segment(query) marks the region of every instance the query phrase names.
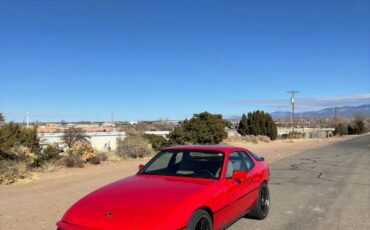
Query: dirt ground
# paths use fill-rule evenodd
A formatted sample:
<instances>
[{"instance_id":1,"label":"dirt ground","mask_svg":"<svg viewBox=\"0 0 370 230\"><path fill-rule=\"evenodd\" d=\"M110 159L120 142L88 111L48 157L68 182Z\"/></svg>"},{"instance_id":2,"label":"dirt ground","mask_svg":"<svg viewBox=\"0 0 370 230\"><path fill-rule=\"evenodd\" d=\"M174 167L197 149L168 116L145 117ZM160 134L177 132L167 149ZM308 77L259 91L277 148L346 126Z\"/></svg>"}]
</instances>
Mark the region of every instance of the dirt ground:
<instances>
[{"instance_id":1,"label":"dirt ground","mask_svg":"<svg viewBox=\"0 0 370 230\"><path fill-rule=\"evenodd\" d=\"M150 159L140 159L138 160L130 160L110 162L95 166L91 165L82 169L78 168L69 169L65 168L37 175L34 180L25 181L11 185L0 185L0 230L25 229L33 230L48 229L55 229L55 222L60 219L67 208L80 198L90 192L104 185L126 176L133 174L137 171L138 165L144 163ZM267 143L261 142L257 144L249 143L237 142L227 143L231 145L246 147L262 156L270 163L313 149L318 148L352 138L350 137L335 137L330 139L312 140L278 141Z\"/></svg>"}]
</instances>

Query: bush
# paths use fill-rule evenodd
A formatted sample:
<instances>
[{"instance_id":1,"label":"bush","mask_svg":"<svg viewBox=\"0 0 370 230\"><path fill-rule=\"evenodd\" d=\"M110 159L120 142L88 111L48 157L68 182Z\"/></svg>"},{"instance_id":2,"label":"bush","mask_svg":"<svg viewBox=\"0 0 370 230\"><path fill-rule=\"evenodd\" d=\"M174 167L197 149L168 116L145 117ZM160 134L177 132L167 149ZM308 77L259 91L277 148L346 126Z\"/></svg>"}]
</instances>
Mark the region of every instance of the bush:
<instances>
[{"instance_id":1,"label":"bush","mask_svg":"<svg viewBox=\"0 0 370 230\"><path fill-rule=\"evenodd\" d=\"M277 127L271 116L263 111L253 111L255 112L248 113L248 117L246 117L244 113L240 121L237 129L240 134L244 136L247 135L256 135L254 136L261 135L268 136L271 140L275 140L277 137Z\"/></svg>"},{"instance_id":2,"label":"bush","mask_svg":"<svg viewBox=\"0 0 370 230\"><path fill-rule=\"evenodd\" d=\"M148 140L154 150L158 151L168 146L169 146L169 142L162 136L151 134L144 134L143 137Z\"/></svg>"},{"instance_id":3,"label":"bush","mask_svg":"<svg viewBox=\"0 0 370 230\"><path fill-rule=\"evenodd\" d=\"M228 144L228 142L243 142L254 143L258 143L259 140L258 140L257 136L249 135L245 135L247 136L231 136L227 138L227 142L224 143Z\"/></svg>"},{"instance_id":4,"label":"bush","mask_svg":"<svg viewBox=\"0 0 370 230\"><path fill-rule=\"evenodd\" d=\"M304 135L306 134L299 132L295 131L291 132L293 131L289 132L287 137L289 138L296 139L300 138L304 138Z\"/></svg>"},{"instance_id":5,"label":"bush","mask_svg":"<svg viewBox=\"0 0 370 230\"><path fill-rule=\"evenodd\" d=\"M245 136L241 136L241 140L245 142L251 142L256 144L258 143L258 139L257 136L251 135L247 135Z\"/></svg>"},{"instance_id":6,"label":"bush","mask_svg":"<svg viewBox=\"0 0 370 230\"><path fill-rule=\"evenodd\" d=\"M271 142L270 138L266 136L260 135L257 136L257 137L259 141L261 141L267 143Z\"/></svg>"},{"instance_id":7,"label":"bush","mask_svg":"<svg viewBox=\"0 0 370 230\"><path fill-rule=\"evenodd\" d=\"M36 166L41 166L46 163L52 161L57 160L60 156L60 152L61 152L57 147L50 145L49 145L44 149L43 149L37 157L36 162Z\"/></svg>"},{"instance_id":8,"label":"bush","mask_svg":"<svg viewBox=\"0 0 370 230\"><path fill-rule=\"evenodd\" d=\"M116 154L121 157L124 158L139 158L147 156L153 154L153 151L148 140L147 140L141 136L137 135L129 135L123 139L119 138L117 140L117 145Z\"/></svg>"},{"instance_id":9,"label":"bush","mask_svg":"<svg viewBox=\"0 0 370 230\"><path fill-rule=\"evenodd\" d=\"M96 164L100 164L101 163L101 159L97 156L93 156L95 157L92 157L88 159L88 163L96 165Z\"/></svg>"},{"instance_id":10,"label":"bush","mask_svg":"<svg viewBox=\"0 0 370 230\"><path fill-rule=\"evenodd\" d=\"M219 144L223 139L227 138L227 134L225 129L230 123L222 118L222 115L218 114L211 114L207 112L196 114L189 120L185 120L178 126L169 134L169 143L174 144Z\"/></svg>"},{"instance_id":11,"label":"bush","mask_svg":"<svg viewBox=\"0 0 370 230\"><path fill-rule=\"evenodd\" d=\"M96 156L96 152L92 147L90 143L86 141L77 141L73 143L72 146L68 151L69 155L71 156L75 156L79 158L84 162L86 162L91 158Z\"/></svg>"},{"instance_id":12,"label":"bush","mask_svg":"<svg viewBox=\"0 0 370 230\"><path fill-rule=\"evenodd\" d=\"M348 134L348 128L345 124L339 123L341 124L337 124L335 128L335 132L334 130L335 135L341 135L339 136L346 135Z\"/></svg>"},{"instance_id":13,"label":"bush","mask_svg":"<svg viewBox=\"0 0 370 230\"><path fill-rule=\"evenodd\" d=\"M0 159L18 160L19 158L24 156L24 152L22 153L18 153L17 150L25 151L21 148L27 148L27 152L36 155L40 152L39 140L37 136L36 127L32 129L25 128L18 124L9 123L0 126Z\"/></svg>"},{"instance_id":14,"label":"bush","mask_svg":"<svg viewBox=\"0 0 370 230\"><path fill-rule=\"evenodd\" d=\"M11 184L15 182L19 179L22 179L27 177L29 170L28 166L25 162L13 160L1 160L0 163L0 184Z\"/></svg>"},{"instance_id":15,"label":"bush","mask_svg":"<svg viewBox=\"0 0 370 230\"><path fill-rule=\"evenodd\" d=\"M365 126L364 121L359 120L355 120L354 123L355 130L356 134L362 134L366 132L366 130Z\"/></svg>"},{"instance_id":16,"label":"bush","mask_svg":"<svg viewBox=\"0 0 370 230\"><path fill-rule=\"evenodd\" d=\"M37 155L32 152L30 148L27 147L22 145L18 145L11 148L11 149L7 152L11 154L12 158L18 161L22 161L29 166L34 165L35 162L37 158Z\"/></svg>"},{"instance_id":17,"label":"bush","mask_svg":"<svg viewBox=\"0 0 370 230\"><path fill-rule=\"evenodd\" d=\"M70 156L64 159L64 165L67 167L77 167L81 168L84 167L84 163L79 157L75 156Z\"/></svg>"},{"instance_id":18,"label":"bush","mask_svg":"<svg viewBox=\"0 0 370 230\"><path fill-rule=\"evenodd\" d=\"M357 134L362 134L366 132L365 121L367 117L367 113L365 112L360 112L356 114L355 113L354 125Z\"/></svg>"},{"instance_id":19,"label":"bush","mask_svg":"<svg viewBox=\"0 0 370 230\"><path fill-rule=\"evenodd\" d=\"M105 153L100 153L98 155L97 153L97 157L101 160L99 161L105 161L109 158L108 157Z\"/></svg>"}]
</instances>

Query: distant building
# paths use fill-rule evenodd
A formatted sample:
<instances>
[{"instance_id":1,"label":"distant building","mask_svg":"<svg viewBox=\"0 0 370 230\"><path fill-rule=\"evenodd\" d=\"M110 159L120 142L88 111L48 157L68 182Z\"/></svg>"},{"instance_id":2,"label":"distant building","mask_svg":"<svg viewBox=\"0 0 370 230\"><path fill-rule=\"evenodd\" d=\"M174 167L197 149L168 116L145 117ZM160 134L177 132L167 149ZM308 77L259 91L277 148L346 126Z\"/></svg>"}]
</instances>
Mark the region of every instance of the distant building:
<instances>
[{"instance_id":1,"label":"distant building","mask_svg":"<svg viewBox=\"0 0 370 230\"><path fill-rule=\"evenodd\" d=\"M87 132L83 134L88 138L92 146L92 147L99 151L104 151L115 150L117 147L117 138L125 138L126 134L125 132ZM55 144L59 146L62 149L68 146L63 142L62 138L64 134L63 132L59 132L57 133L38 133L38 136L40 140L40 145L43 146Z\"/></svg>"},{"instance_id":2,"label":"distant building","mask_svg":"<svg viewBox=\"0 0 370 230\"><path fill-rule=\"evenodd\" d=\"M306 139L313 138L323 138L333 136L334 130L336 129L332 128L295 128L294 131L302 134L303 138L308 138ZM278 135L278 137L283 137L281 138L287 137L292 130L291 128L278 127L277 131Z\"/></svg>"},{"instance_id":3,"label":"distant building","mask_svg":"<svg viewBox=\"0 0 370 230\"><path fill-rule=\"evenodd\" d=\"M145 134L148 134L161 136L165 137L171 132L169 131L144 131Z\"/></svg>"}]
</instances>

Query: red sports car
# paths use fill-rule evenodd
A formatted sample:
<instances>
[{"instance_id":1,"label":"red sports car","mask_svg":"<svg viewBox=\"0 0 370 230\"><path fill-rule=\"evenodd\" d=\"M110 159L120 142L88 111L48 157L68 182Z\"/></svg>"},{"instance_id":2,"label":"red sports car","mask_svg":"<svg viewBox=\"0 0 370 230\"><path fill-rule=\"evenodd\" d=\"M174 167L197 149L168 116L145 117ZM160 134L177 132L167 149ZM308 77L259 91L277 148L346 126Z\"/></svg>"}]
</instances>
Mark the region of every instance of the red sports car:
<instances>
[{"instance_id":1,"label":"red sports car","mask_svg":"<svg viewBox=\"0 0 370 230\"><path fill-rule=\"evenodd\" d=\"M177 230L181 229L192 230L202 230L223 229L227 227L239 218L245 215L258 219L264 219L268 214L270 202L268 186L269 178L269 168L263 158L243 148L218 146L176 146L167 148L161 151L144 166L139 166L139 172L135 175L120 180L99 189L86 196L73 205L57 224L58 230L82 230L95 229L118 230Z\"/></svg>"}]
</instances>

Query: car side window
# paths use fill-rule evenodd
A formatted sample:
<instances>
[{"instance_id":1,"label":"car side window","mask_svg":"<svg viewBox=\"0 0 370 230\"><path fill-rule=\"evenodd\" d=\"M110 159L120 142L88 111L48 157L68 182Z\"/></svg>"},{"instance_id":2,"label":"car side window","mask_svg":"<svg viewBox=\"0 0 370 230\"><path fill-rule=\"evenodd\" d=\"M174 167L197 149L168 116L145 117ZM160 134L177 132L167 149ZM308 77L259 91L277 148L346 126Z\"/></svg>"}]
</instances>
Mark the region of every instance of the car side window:
<instances>
[{"instance_id":1,"label":"car side window","mask_svg":"<svg viewBox=\"0 0 370 230\"><path fill-rule=\"evenodd\" d=\"M240 170L247 170L247 169L239 153L238 152L234 152L229 155L228 163L227 167L226 178L231 178L233 173L233 171Z\"/></svg>"},{"instance_id":2,"label":"car side window","mask_svg":"<svg viewBox=\"0 0 370 230\"><path fill-rule=\"evenodd\" d=\"M250 156L246 153L244 152L240 152L244 161L245 164L247 168L247 171L249 171L254 167L254 163Z\"/></svg>"}]
</instances>

